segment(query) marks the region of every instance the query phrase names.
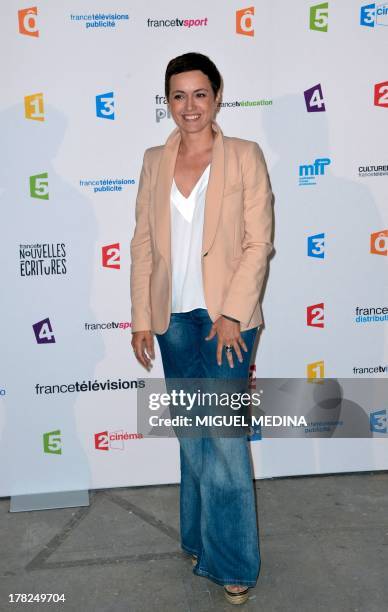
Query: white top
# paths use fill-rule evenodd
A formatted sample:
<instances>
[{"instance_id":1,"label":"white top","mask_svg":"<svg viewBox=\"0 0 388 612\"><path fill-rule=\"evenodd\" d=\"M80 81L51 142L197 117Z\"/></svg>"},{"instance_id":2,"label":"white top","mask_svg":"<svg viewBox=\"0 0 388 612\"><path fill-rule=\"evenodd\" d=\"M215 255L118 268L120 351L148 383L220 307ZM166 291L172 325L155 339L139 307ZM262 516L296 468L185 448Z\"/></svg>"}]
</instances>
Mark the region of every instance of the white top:
<instances>
[{"instance_id":1,"label":"white top","mask_svg":"<svg viewBox=\"0 0 388 612\"><path fill-rule=\"evenodd\" d=\"M184 197L176 186L175 180L173 180L171 192L171 250L172 272L172 307L171 312L187 312L197 308L207 308L205 303L202 280L202 239L204 220L205 199L210 170L209 164L194 187L188 198Z\"/></svg>"}]
</instances>

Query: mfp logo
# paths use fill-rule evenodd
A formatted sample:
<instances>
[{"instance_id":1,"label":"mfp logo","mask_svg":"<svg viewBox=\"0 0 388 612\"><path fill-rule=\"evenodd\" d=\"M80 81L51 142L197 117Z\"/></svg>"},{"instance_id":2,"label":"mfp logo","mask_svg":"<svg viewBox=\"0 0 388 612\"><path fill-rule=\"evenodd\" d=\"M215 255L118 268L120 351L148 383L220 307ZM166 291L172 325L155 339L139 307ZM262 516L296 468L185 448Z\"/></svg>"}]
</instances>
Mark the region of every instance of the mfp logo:
<instances>
[{"instance_id":1,"label":"mfp logo","mask_svg":"<svg viewBox=\"0 0 388 612\"><path fill-rule=\"evenodd\" d=\"M43 447L44 453L55 454L62 454L62 445L61 432L59 429L54 431L43 433Z\"/></svg>"},{"instance_id":2,"label":"mfp logo","mask_svg":"<svg viewBox=\"0 0 388 612\"><path fill-rule=\"evenodd\" d=\"M383 107L388 108L388 81L385 81L374 85L374 105Z\"/></svg>"},{"instance_id":3,"label":"mfp logo","mask_svg":"<svg viewBox=\"0 0 388 612\"><path fill-rule=\"evenodd\" d=\"M312 235L307 237L307 254L309 257L324 258L325 256L325 233L319 233L321 234Z\"/></svg>"},{"instance_id":4,"label":"mfp logo","mask_svg":"<svg viewBox=\"0 0 388 612\"><path fill-rule=\"evenodd\" d=\"M24 97L25 117L28 119L40 121L45 121L44 112L43 93L36 93Z\"/></svg>"},{"instance_id":5,"label":"mfp logo","mask_svg":"<svg viewBox=\"0 0 388 612\"><path fill-rule=\"evenodd\" d=\"M120 430L112 432L105 431L94 434L94 440L95 448L102 451L115 450L124 450L124 442L129 440L133 440L142 439L143 435L140 433L132 433L124 432L124 430Z\"/></svg>"},{"instance_id":6,"label":"mfp logo","mask_svg":"<svg viewBox=\"0 0 388 612\"><path fill-rule=\"evenodd\" d=\"M96 96L96 116L100 118L113 120L115 119L114 96L114 92L109 92L104 94L100 94Z\"/></svg>"},{"instance_id":7,"label":"mfp logo","mask_svg":"<svg viewBox=\"0 0 388 612\"><path fill-rule=\"evenodd\" d=\"M55 338L50 320L46 318L32 325L34 331L35 337L38 344L42 344L55 343Z\"/></svg>"},{"instance_id":8,"label":"mfp logo","mask_svg":"<svg viewBox=\"0 0 388 612\"><path fill-rule=\"evenodd\" d=\"M39 37L39 31L37 25L37 14L38 12L37 7L29 7L31 8L22 9L18 11L19 34L30 36Z\"/></svg>"},{"instance_id":9,"label":"mfp logo","mask_svg":"<svg viewBox=\"0 0 388 612\"><path fill-rule=\"evenodd\" d=\"M325 112L326 108L325 107L325 103L323 97L322 89L321 84L318 84L304 91L304 96L305 100L306 108L308 112Z\"/></svg>"},{"instance_id":10,"label":"mfp logo","mask_svg":"<svg viewBox=\"0 0 388 612\"><path fill-rule=\"evenodd\" d=\"M372 233L370 239L370 252L373 254L388 256L388 228L387 230L383 230L379 232Z\"/></svg>"},{"instance_id":11,"label":"mfp logo","mask_svg":"<svg viewBox=\"0 0 388 612\"><path fill-rule=\"evenodd\" d=\"M328 32L328 18L329 14L328 7L328 1L320 4L314 5L310 7L310 21L309 26L311 30L324 32Z\"/></svg>"},{"instance_id":12,"label":"mfp logo","mask_svg":"<svg viewBox=\"0 0 388 612\"><path fill-rule=\"evenodd\" d=\"M312 326L322 328L324 327L325 320L324 319L324 303L321 303L309 306L308 306L306 310L307 326Z\"/></svg>"},{"instance_id":13,"label":"mfp logo","mask_svg":"<svg viewBox=\"0 0 388 612\"><path fill-rule=\"evenodd\" d=\"M116 244L107 245L102 247L102 266L107 268L116 269L120 269L120 243L114 243Z\"/></svg>"},{"instance_id":14,"label":"mfp logo","mask_svg":"<svg viewBox=\"0 0 388 612\"><path fill-rule=\"evenodd\" d=\"M29 176L30 196L34 198L47 200L49 199L48 180L48 173L47 172L36 175Z\"/></svg>"},{"instance_id":15,"label":"mfp logo","mask_svg":"<svg viewBox=\"0 0 388 612\"><path fill-rule=\"evenodd\" d=\"M301 186L312 185L316 185L316 176L323 176L325 173L325 167L331 163L331 160L328 158L318 158L311 164L305 164L299 166L299 185Z\"/></svg>"},{"instance_id":16,"label":"mfp logo","mask_svg":"<svg viewBox=\"0 0 388 612\"><path fill-rule=\"evenodd\" d=\"M360 25L369 27L382 26L388 26L388 4L386 1L385 3L378 5L374 3L362 6L360 10Z\"/></svg>"},{"instance_id":17,"label":"mfp logo","mask_svg":"<svg viewBox=\"0 0 388 612\"><path fill-rule=\"evenodd\" d=\"M370 413L370 431L377 433L388 433L388 428L387 409L382 409L377 411Z\"/></svg>"},{"instance_id":18,"label":"mfp logo","mask_svg":"<svg viewBox=\"0 0 388 612\"><path fill-rule=\"evenodd\" d=\"M254 6L248 8L242 9L236 11L236 33L239 34L253 37L254 35L253 17L255 12Z\"/></svg>"}]
</instances>

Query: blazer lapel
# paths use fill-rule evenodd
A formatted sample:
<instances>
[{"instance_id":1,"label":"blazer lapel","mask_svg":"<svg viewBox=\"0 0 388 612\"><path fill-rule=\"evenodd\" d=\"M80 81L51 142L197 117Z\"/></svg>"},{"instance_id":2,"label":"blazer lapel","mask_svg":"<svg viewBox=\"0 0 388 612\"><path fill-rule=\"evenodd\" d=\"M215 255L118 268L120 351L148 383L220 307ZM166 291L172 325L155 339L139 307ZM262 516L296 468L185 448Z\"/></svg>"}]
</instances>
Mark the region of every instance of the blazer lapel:
<instances>
[{"instance_id":1,"label":"blazer lapel","mask_svg":"<svg viewBox=\"0 0 388 612\"><path fill-rule=\"evenodd\" d=\"M169 136L164 146L159 166L155 197L155 235L156 243L160 253L166 261L168 269L171 276L171 224L170 201L171 190L177 155L181 138L179 128L176 128ZM214 140L211 167L206 195L202 247L202 255L208 252L215 238L222 202L224 183L224 151L223 134L217 123L213 121L213 128L216 133Z\"/></svg>"}]
</instances>

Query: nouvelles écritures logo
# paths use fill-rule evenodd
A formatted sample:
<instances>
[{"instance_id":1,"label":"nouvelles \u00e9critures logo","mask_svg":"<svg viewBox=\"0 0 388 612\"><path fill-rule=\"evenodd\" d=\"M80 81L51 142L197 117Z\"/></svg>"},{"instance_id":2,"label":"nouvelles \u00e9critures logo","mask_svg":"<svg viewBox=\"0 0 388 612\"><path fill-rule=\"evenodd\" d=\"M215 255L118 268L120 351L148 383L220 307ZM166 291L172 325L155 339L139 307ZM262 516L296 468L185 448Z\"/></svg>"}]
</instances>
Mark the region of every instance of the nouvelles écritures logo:
<instances>
[{"instance_id":1,"label":"nouvelles \u00e9critures logo","mask_svg":"<svg viewBox=\"0 0 388 612\"><path fill-rule=\"evenodd\" d=\"M29 276L38 276L61 275L67 274L66 259L66 245L63 243L37 243L33 244L19 244L20 271L20 275L24 277Z\"/></svg>"}]
</instances>

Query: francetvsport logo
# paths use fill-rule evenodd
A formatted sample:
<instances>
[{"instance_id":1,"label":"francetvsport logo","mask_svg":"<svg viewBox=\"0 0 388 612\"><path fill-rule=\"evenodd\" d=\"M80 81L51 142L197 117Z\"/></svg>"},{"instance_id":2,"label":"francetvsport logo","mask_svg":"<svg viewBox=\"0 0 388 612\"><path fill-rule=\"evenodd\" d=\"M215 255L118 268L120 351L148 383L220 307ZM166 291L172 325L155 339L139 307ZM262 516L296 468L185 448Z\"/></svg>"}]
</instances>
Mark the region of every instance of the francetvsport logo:
<instances>
[{"instance_id":1,"label":"francetvsport logo","mask_svg":"<svg viewBox=\"0 0 388 612\"><path fill-rule=\"evenodd\" d=\"M111 432L107 430L100 432L94 434L94 445L96 450L106 451L111 450L124 450L124 443L130 441L142 439L143 435L140 433L130 433L120 429L121 430L111 431Z\"/></svg>"},{"instance_id":2,"label":"francetvsport logo","mask_svg":"<svg viewBox=\"0 0 388 612\"><path fill-rule=\"evenodd\" d=\"M66 245L63 243L37 243L33 244L19 244L20 275L24 277L29 276L36 276L63 275L67 274L66 259Z\"/></svg>"},{"instance_id":3,"label":"francetvsport logo","mask_svg":"<svg viewBox=\"0 0 388 612\"><path fill-rule=\"evenodd\" d=\"M147 18L147 26L150 28L162 28L160 27L169 28L182 27L187 28L200 27L204 27L208 25L208 17L196 18L182 18L174 17L176 18L160 19L155 19Z\"/></svg>"},{"instance_id":4,"label":"francetvsport logo","mask_svg":"<svg viewBox=\"0 0 388 612\"><path fill-rule=\"evenodd\" d=\"M37 6L33 7L22 9L18 11L18 17L19 33L23 35L34 37L39 37L38 20L38 10Z\"/></svg>"},{"instance_id":5,"label":"francetvsport logo","mask_svg":"<svg viewBox=\"0 0 388 612\"><path fill-rule=\"evenodd\" d=\"M126 330L131 328L131 322L127 321L118 322L114 321L110 321L107 322L84 323L84 327L86 331L92 331L109 330L113 329L114 330L118 329L121 330Z\"/></svg>"}]
</instances>

